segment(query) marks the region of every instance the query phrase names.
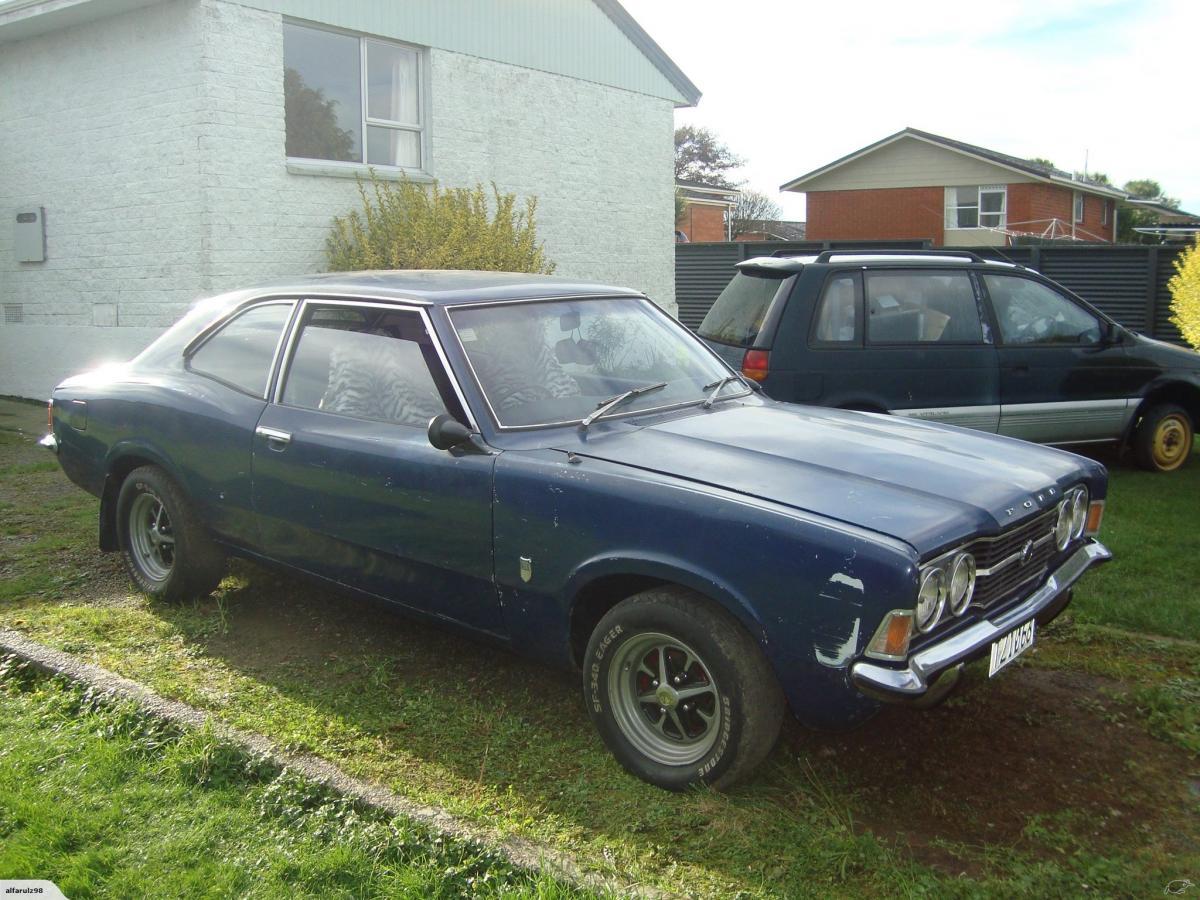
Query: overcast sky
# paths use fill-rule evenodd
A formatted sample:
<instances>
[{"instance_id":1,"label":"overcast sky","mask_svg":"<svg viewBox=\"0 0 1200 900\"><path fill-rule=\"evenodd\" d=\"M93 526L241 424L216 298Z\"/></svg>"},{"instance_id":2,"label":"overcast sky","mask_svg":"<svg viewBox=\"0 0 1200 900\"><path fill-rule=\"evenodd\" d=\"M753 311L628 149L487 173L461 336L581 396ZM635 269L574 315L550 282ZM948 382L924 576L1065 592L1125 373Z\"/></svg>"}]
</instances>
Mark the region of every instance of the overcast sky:
<instances>
[{"instance_id":1,"label":"overcast sky","mask_svg":"<svg viewBox=\"0 0 1200 900\"><path fill-rule=\"evenodd\" d=\"M676 123L708 126L748 163L738 175L782 204L786 218L804 219L803 195L777 192L780 184L908 126L1022 157L1044 156L1066 171L1104 172L1118 186L1133 178L1153 178L1187 210L1200 213L1200 85L1196 62L1200 49L1200 0L1021 0L910 2L780 2L773 0L622 0L623 4L704 93L697 108L676 111Z\"/></svg>"}]
</instances>

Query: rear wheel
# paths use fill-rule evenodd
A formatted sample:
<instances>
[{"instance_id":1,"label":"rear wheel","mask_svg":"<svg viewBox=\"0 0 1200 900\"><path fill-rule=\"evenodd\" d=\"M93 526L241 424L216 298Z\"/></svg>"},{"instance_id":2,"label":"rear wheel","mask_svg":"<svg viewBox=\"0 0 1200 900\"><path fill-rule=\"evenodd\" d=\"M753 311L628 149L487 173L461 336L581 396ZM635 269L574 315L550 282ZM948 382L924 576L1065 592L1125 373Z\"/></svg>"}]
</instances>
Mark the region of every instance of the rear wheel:
<instances>
[{"instance_id":1,"label":"rear wheel","mask_svg":"<svg viewBox=\"0 0 1200 900\"><path fill-rule=\"evenodd\" d=\"M205 532L188 500L175 482L161 469L155 466L143 466L131 472L121 486L117 507L117 524L121 548L131 577L139 589L154 598L173 602L208 595L218 585L225 572L225 559L219 548Z\"/></svg>"},{"instance_id":2,"label":"rear wheel","mask_svg":"<svg viewBox=\"0 0 1200 900\"><path fill-rule=\"evenodd\" d=\"M671 791L703 784L725 789L750 773L768 755L779 733L784 705L781 689L760 649L738 621L707 599L684 589L664 588L645 592L619 603L600 621L592 635L584 661L584 694L591 716L606 745L626 769L639 778Z\"/></svg>"},{"instance_id":3,"label":"rear wheel","mask_svg":"<svg viewBox=\"0 0 1200 900\"><path fill-rule=\"evenodd\" d=\"M1173 404L1163 404L1150 408L1143 417L1135 436L1135 448L1138 461L1141 466L1152 471L1167 472L1176 470L1185 464L1191 454L1194 438L1193 422L1187 411L1181 407Z\"/></svg>"}]
</instances>

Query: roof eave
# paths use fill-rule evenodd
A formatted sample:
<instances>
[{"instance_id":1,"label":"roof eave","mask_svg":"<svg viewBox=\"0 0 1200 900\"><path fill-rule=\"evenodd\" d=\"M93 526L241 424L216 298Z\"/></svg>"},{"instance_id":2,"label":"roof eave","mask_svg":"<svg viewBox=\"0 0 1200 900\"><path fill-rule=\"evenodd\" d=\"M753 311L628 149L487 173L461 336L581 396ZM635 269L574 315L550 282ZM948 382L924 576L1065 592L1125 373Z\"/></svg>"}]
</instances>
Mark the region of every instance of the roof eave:
<instances>
[{"instance_id":1,"label":"roof eave","mask_svg":"<svg viewBox=\"0 0 1200 900\"><path fill-rule=\"evenodd\" d=\"M676 103L677 107L693 107L697 105L702 95L699 89L630 14L623 7L618 0L593 0L596 4L610 19L670 82L680 93L684 102Z\"/></svg>"}]
</instances>

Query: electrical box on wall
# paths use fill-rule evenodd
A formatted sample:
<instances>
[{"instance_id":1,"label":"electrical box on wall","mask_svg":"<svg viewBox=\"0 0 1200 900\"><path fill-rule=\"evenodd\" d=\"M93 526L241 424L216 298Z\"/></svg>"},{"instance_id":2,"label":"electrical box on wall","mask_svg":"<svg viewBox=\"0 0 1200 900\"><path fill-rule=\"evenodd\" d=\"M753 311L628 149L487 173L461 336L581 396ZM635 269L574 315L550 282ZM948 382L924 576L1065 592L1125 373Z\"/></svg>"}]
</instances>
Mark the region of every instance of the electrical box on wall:
<instances>
[{"instance_id":1,"label":"electrical box on wall","mask_svg":"<svg viewBox=\"0 0 1200 900\"><path fill-rule=\"evenodd\" d=\"M39 207L18 211L15 218L14 251L18 262L42 262L46 259L44 213L44 207Z\"/></svg>"}]
</instances>

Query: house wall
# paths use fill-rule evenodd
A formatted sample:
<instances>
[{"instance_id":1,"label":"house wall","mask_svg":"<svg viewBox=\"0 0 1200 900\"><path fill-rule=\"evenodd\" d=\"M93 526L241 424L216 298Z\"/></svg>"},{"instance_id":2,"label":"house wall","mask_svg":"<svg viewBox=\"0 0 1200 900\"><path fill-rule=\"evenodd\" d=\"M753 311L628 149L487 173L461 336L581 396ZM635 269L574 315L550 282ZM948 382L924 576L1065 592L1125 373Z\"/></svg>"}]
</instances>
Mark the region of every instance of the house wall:
<instances>
[{"instance_id":1,"label":"house wall","mask_svg":"<svg viewBox=\"0 0 1200 900\"><path fill-rule=\"evenodd\" d=\"M1073 191L1069 188L1045 184L1010 184L1008 192L1008 221L1012 229L1024 232L1040 233L1049 228L1052 219L1058 219L1056 234L1071 234L1073 210ZM1084 241L1114 241L1113 218L1111 210L1108 225L1102 224L1102 208L1107 199L1094 195L1084 195L1084 220L1076 225L1075 235Z\"/></svg>"},{"instance_id":2,"label":"house wall","mask_svg":"<svg viewBox=\"0 0 1200 900\"><path fill-rule=\"evenodd\" d=\"M331 218L358 206L354 178L290 172L284 154L282 15L218 0L177 1L5 45L0 57L0 83L22 85L2 93L0 141L0 209L8 220L21 204L45 205L51 259L44 263L14 263L11 227L0 230L0 299L25 308L24 323L0 326L0 393L44 397L56 381L99 358L126 358L166 326L196 297L276 277L320 271ZM436 48L430 50L430 173L445 186L489 185L538 199L538 231L560 276L638 287L669 311L675 312L673 252L673 100ZM115 317L118 327L92 325Z\"/></svg>"},{"instance_id":3,"label":"house wall","mask_svg":"<svg viewBox=\"0 0 1200 900\"><path fill-rule=\"evenodd\" d=\"M684 232L691 242L727 241L727 229L724 218L726 207L712 205L688 203L683 214L676 222L676 228Z\"/></svg>"},{"instance_id":4,"label":"house wall","mask_svg":"<svg viewBox=\"0 0 1200 900\"><path fill-rule=\"evenodd\" d=\"M941 186L842 191L819 191L807 193L806 240L846 240L929 239L938 247L943 243L944 227L944 190Z\"/></svg>"},{"instance_id":5,"label":"house wall","mask_svg":"<svg viewBox=\"0 0 1200 900\"><path fill-rule=\"evenodd\" d=\"M851 162L842 165L828 173L805 182L799 189L808 193L818 192L920 187L932 185L969 185L1014 183L1032 180L1012 170L970 157L913 137L905 137Z\"/></svg>"},{"instance_id":6,"label":"house wall","mask_svg":"<svg viewBox=\"0 0 1200 900\"><path fill-rule=\"evenodd\" d=\"M0 47L0 298L6 313L0 323L0 394L46 397L55 379L108 358L123 359L143 346L204 288L198 138L203 81L197 3L174 2ZM36 263L17 263L13 249L15 213L44 206L47 260Z\"/></svg>"}]
</instances>

